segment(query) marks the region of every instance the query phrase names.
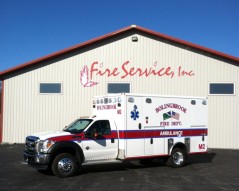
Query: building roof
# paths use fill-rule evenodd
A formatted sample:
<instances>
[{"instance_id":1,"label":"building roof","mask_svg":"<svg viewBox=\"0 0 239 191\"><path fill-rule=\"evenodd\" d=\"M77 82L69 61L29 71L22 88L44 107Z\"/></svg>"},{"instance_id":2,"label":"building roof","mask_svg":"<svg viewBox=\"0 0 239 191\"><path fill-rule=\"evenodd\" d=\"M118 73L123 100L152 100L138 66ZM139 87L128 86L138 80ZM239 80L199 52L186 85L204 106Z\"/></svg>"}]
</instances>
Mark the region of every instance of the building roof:
<instances>
[{"instance_id":1,"label":"building roof","mask_svg":"<svg viewBox=\"0 0 239 191\"><path fill-rule=\"evenodd\" d=\"M239 58L234 56L229 55L212 49L208 48L176 38L147 29L139 26L133 25L126 27L116 31L85 42L76 45L56 52L42 57L25 63L12 68L8 69L4 71L0 72L0 79L3 80L7 75L15 73L30 67L34 65L39 65L45 61L61 56L74 51L78 50L82 48L102 41L119 35L127 32L135 30L141 32L151 35L175 44L182 45L191 49L206 53L207 54L218 57L219 58L230 61L236 64L237 65L239 65Z\"/></svg>"}]
</instances>

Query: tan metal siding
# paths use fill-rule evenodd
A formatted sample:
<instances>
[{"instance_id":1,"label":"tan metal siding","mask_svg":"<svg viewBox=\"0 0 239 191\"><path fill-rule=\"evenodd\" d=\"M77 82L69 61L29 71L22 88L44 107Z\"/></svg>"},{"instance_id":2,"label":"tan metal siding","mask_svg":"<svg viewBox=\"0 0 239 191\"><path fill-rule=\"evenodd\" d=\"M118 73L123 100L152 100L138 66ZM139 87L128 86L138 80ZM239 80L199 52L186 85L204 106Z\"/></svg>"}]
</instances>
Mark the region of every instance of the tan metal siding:
<instances>
[{"instance_id":1,"label":"tan metal siding","mask_svg":"<svg viewBox=\"0 0 239 191\"><path fill-rule=\"evenodd\" d=\"M97 95L107 94L107 82L131 82L132 93L198 96L208 96L208 86L209 82L235 82L237 87L239 80L239 69L238 67L196 52L172 45L143 35L139 33L131 33L118 38L114 40L110 40L60 58L53 60L41 68L36 68L32 70L5 80L4 117L3 142L23 142L26 135L42 131L55 130L59 130L81 115L89 115L91 111L91 97ZM238 129L239 126L237 118L239 101L238 96L238 88L236 88L236 96L209 96L209 146L216 148L239 148ZM107 68L112 70L117 67L120 74L116 76L101 76L93 73L93 81L98 82L98 85L84 88L80 82L80 72L85 64L90 68L91 64L97 61L99 64L97 68L103 70ZM164 75L162 77L151 75L147 77L135 75L121 79L125 74L121 67L128 60L127 71L131 68L152 69L157 71L162 68L170 67L174 74L172 78ZM62 82L62 95L38 95L38 87L40 82ZM179 77L178 71L180 67L188 72L192 70L195 75L191 77L185 76ZM130 41L132 36L137 36L139 40L135 42Z\"/></svg>"}]
</instances>

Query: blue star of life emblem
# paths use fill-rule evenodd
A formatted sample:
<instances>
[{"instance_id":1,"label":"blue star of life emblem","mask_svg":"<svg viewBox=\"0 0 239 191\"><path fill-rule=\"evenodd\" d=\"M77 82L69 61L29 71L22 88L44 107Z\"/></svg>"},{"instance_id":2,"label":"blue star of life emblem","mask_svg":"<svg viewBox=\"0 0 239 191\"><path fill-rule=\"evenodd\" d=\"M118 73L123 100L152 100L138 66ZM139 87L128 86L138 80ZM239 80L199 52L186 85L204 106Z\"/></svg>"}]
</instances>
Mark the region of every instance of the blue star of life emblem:
<instances>
[{"instance_id":1,"label":"blue star of life emblem","mask_svg":"<svg viewBox=\"0 0 239 191\"><path fill-rule=\"evenodd\" d=\"M139 118L139 111L136 110L138 109L136 105L134 105L134 108L132 112L131 110L131 117L134 121L135 120L138 118Z\"/></svg>"}]
</instances>

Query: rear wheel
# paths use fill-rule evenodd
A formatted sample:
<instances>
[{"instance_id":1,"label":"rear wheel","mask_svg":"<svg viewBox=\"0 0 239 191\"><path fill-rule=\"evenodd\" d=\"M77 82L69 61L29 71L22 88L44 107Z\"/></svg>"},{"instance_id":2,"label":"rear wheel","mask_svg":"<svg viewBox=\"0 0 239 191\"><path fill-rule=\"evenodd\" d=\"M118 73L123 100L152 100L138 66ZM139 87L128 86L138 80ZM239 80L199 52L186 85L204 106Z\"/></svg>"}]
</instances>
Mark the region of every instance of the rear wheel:
<instances>
[{"instance_id":1,"label":"rear wheel","mask_svg":"<svg viewBox=\"0 0 239 191\"><path fill-rule=\"evenodd\" d=\"M78 164L76 160L71 154L67 153L64 153L57 155L54 160L52 164L52 170L55 175L62 178L69 177L75 175L78 169Z\"/></svg>"},{"instance_id":2,"label":"rear wheel","mask_svg":"<svg viewBox=\"0 0 239 191\"><path fill-rule=\"evenodd\" d=\"M185 150L178 148L177 148L173 149L173 150L170 157L169 158L167 162L167 165L172 167L177 168L185 166L186 162L186 154Z\"/></svg>"}]
</instances>

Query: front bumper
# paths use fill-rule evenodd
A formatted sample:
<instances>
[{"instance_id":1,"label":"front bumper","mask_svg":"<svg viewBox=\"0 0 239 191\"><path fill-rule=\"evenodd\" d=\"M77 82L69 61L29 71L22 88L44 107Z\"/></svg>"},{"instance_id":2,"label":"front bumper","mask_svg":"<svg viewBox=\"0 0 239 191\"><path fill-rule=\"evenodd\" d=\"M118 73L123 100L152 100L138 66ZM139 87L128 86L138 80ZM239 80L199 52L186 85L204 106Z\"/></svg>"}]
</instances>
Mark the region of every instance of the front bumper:
<instances>
[{"instance_id":1,"label":"front bumper","mask_svg":"<svg viewBox=\"0 0 239 191\"><path fill-rule=\"evenodd\" d=\"M24 152L23 158L24 162L25 162L30 166L39 170L47 170L50 164L51 154L41 154L39 153L35 154L29 153L25 151Z\"/></svg>"}]
</instances>

